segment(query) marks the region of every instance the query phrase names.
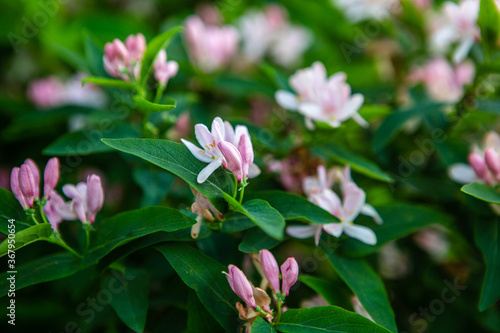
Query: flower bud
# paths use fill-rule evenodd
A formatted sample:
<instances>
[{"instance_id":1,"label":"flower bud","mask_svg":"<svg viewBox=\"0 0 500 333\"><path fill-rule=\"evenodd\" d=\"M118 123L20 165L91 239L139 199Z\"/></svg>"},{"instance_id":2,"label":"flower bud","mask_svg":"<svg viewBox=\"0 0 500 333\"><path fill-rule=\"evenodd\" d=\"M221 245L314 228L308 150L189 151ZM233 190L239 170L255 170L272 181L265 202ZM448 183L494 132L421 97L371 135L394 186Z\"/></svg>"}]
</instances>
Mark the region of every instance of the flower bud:
<instances>
[{"instance_id":1,"label":"flower bud","mask_svg":"<svg viewBox=\"0 0 500 333\"><path fill-rule=\"evenodd\" d=\"M479 154L475 153L471 153L468 158L470 164L476 173L479 178L486 179L488 175L488 171L484 160Z\"/></svg>"},{"instance_id":2,"label":"flower bud","mask_svg":"<svg viewBox=\"0 0 500 333\"><path fill-rule=\"evenodd\" d=\"M238 149L241 154L242 158L243 177L248 179L248 172L251 165L253 164L254 156L253 148L249 135L245 134L243 134L240 138L238 145Z\"/></svg>"},{"instance_id":3,"label":"flower bud","mask_svg":"<svg viewBox=\"0 0 500 333\"><path fill-rule=\"evenodd\" d=\"M95 221L95 217L97 213L101 210L103 204L104 196L100 178L97 175L93 174L88 176L87 181L87 191L86 195L87 205L87 221L93 224Z\"/></svg>"},{"instance_id":4,"label":"flower bud","mask_svg":"<svg viewBox=\"0 0 500 333\"><path fill-rule=\"evenodd\" d=\"M280 292L279 272L279 268L276 260L269 250L261 250L259 254L260 258L260 264L261 264L266 278L269 282L274 292Z\"/></svg>"},{"instance_id":5,"label":"flower bud","mask_svg":"<svg viewBox=\"0 0 500 333\"><path fill-rule=\"evenodd\" d=\"M218 146L224 156L227 164L227 168L236 176L238 183L241 183L243 179L243 175L242 158L240 153L234 145L230 143L225 141L220 141Z\"/></svg>"},{"instance_id":6,"label":"flower bud","mask_svg":"<svg viewBox=\"0 0 500 333\"><path fill-rule=\"evenodd\" d=\"M295 258L291 257L286 260L281 266L282 282L282 294L288 297L290 288L295 284L298 278L299 270L298 264Z\"/></svg>"},{"instance_id":7,"label":"flower bud","mask_svg":"<svg viewBox=\"0 0 500 333\"><path fill-rule=\"evenodd\" d=\"M20 168L16 167L12 169L10 181L11 183L11 189L14 195L24 209L28 209L28 205L21 190L19 183L19 178Z\"/></svg>"},{"instance_id":8,"label":"flower bud","mask_svg":"<svg viewBox=\"0 0 500 333\"><path fill-rule=\"evenodd\" d=\"M31 169L27 164L23 164L20 168L19 175L19 182L20 188L24 197L29 208L33 208L34 198L35 200L34 194L35 182L33 173Z\"/></svg>"},{"instance_id":9,"label":"flower bud","mask_svg":"<svg viewBox=\"0 0 500 333\"><path fill-rule=\"evenodd\" d=\"M488 168L497 179L500 175L500 157L497 152L493 149L490 148L486 150L485 155L485 161Z\"/></svg>"},{"instance_id":10,"label":"flower bud","mask_svg":"<svg viewBox=\"0 0 500 333\"><path fill-rule=\"evenodd\" d=\"M233 265L229 265L228 268L229 273L222 272L225 274L229 284L234 293L239 297L249 306L255 309L256 307L256 302L253 295L253 290L252 286L245 275L240 269Z\"/></svg>"},{"instance_id":11,"label":"flower bud","mask_svg":"<svg viewBox=\"0 0 500 333\"><path fill-rule=\"evenodd\" d=\"M133 61L137 61L142 58L143 55L146 49L146 40L143 34L140 33L135 36L133 35L129 35L126 40L125 43L127 49L130 55L131 60Z\"/></svg>"},{"instance_id":12,"label":"flower bud","mask_svg":"<svg viewBox=\"0 0 500 333\"><path fill-rule=\"evenodd\" d=\"M39 191L40 177L40 173L39 169L37 165L34 161L30 159L26 159L24 163L28 165L32 172L34 181L33 192L33 194L34 198L38 199L39 197Z\"/></svg>"},{"instance_id":13,"label":"flower bud","mask_svg":"<svg viewBox=\"0 0 500 333\"><path fill-rule=\"evenodd\" d=\"M49 199L51 191L56 187L59 179L59 162L58 158L54 157L55 158L52 158L48 161L44 171L44 197Z\"/></svg>"}]
</instances>

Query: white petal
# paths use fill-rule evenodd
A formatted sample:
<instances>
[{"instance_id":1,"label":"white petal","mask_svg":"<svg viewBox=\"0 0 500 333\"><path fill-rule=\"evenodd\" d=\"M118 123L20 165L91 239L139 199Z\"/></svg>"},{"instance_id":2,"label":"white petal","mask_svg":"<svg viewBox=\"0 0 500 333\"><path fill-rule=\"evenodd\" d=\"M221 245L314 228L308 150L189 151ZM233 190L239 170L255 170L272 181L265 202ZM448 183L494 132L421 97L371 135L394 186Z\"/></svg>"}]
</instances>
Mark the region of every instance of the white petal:
<instances>
[{"instance_id":1,"label":"white petal","mask_svg":"<svg viewBox=\"0 0 500 333\"><path fill-rule=\"evenodd\" d=\"M233 144L234 145L237 145L237 143L235 144L235 131L232 126L228 121L226 121L224 122L225 132L225 141L227 141Z\"/></svg>"},{"instance_id":2,"label":"white petal","mask_svg":"<svg viewBox=\"0 0 500 333\"><path fill-rule=\"evenodd\" d=\"M313 197L318 206L329 212L333 215L339 217L341 209L341 203L340 199L337 194L330 189L324 189Z\"/></svg>"},{"instance_id":3,"label":"white petal","mask_svg":"<svg viewBox=\"0 0 500 333\"><path fill-rule=\"evenodd\" d=\"M448 174L450 178L458 183L463 184L469 184L474 182L478 180L478 178L475 172L472 167L467 164L462 163L458 163L451 166L448 170Z\"/></svg>"},{"instance_id":4,"label":"white petal","mask_svg":"<svg viewBox=\"0 0 500 333\"><path fill-rule=\"evenodd\" d=\"M383 220L375 209L374 207L369 204L365 204L361 209L360 213L364 215L372 217L377 224L382 224Z\"/></svg>"},{"instance_id":5,"label":"white petal","mask_svg":"<svg viewBox=\"0 0 500 333\"><path fill-rule=\"evenodd\" d=\"M212 131L211 133L217 144L225 139L225 126L223 120L219 117L217 117L213 120L211 129Z\"/></svg>"},{"instance_id":6,"label":"white petal","mask_svg":"<svg viewBox=\"0 0 500 333\"><path fill-rule=\"evenodd\" d=\"M278 104L282 107L288 110L294 111L298 109L298 101L296 95L288 91L282 90L280 90L275 93L275 98Z\"/></svg>"},{"instance_id":7,"label":"white petal","mask_svg":"<svg viewBox=\"0 0 500 333\"><path fill-rule=\"evenodd\" d=\"M212 162L213 161L210 155L208 154L202 149L196 146L187 140L181 139L182 142L188 149L193 155L194 157L203 162L208 163Z\"/></svg>"},{"instance_id":8,"label":"white petal","mask_svg":"<svg viewBox=\"0 0 500 333\"><path fill-rule=\"evenodd\" d=\"M200 184L206 181L206 180L216 169L220 167L222 163L222 159L219 158L214 160L203 169L202 169L198 175L197 180Z\"/></svg>"},{"instance_id":9,"label":"white petal","mask_svg":"<svg viewBox=\"0 0 500 333\"><path fill-rule=\"evenodd\" d=\"M249 167L248 173L248 177L250 178L254 178L260 175L261 171L259 167L254 163Z\"/></svg>"},{"instance_id":10,"label":"white petal","mask_svg":"<svg viewBox=\"0 0 500 333\"><path fill-rule=\"evenodd\" d=\"M322 229L321 228L321 225L308 225L306 226L290 226L286 228L286 233L291 236L295 238L302 239L310 238L316 234L318 228Z\"/></svg>"},{"instance_id":11,"label":"white petal","mask_svg":"<svg viewBox=\"0 0 500 333\"><path fill-rule=\"evenodd\" d=\"M76 200L83 200L78 190L75 185L71 184L65 184L62 189L64 194L69 198Z\"/></svg>"},{"instance_id":12,"label":"white petal","mask_svg":"<svg viewBox=\"0 0 500 333\"><path fill-rule=\"evenodd\" d=\"M345 188L345 192L343 194L343 217L348 221L353 221L357 216L360 213L361 209L365 203L366 196L365 192L354 183L350 182Z\"/></svg>"},{"instance_id":13,"label":"white petal","mask_svg":"<svg viewBox=\"0 0 500 333\"><path fill-rule=\"evenodd\" d=\"M350 236L357 239L366 244L371 245L375 245L377 241L377 239L375 233L370 229L364 226L358 225L345 225L344 230L345 233Z\"/></svg>"},{"instance_id":14,"label":"white petal","mask_svg":"<svg viewBox=\"0 0 500 333\"><path fill-rule=\"evenodd\" d=\"M364 98L363 95L359 94L354 94L344 106L340 112L338 116L339 121L343 121L348 119L354 116L358 111L364 102ZM360 119L365 120L358 115Z\"/></svg>"},{"instance_id":15,"label":"white petal","mask_svg":"<svg viewBox=\"0 0 500 333\"><path fill-rule=\"evenodd\" d=\"M367 128L369 127L369 123L357 113L353 115L352 118L357 124L365 128Z\"/></svg>"},{"instance_id":16,"label":"white petal","mask_svg":"<svg viewBox=\"0 0 500 333\"><path fill-rule=\"evenodd\" d=\"M298 109L300 113L307 117L312 119L321 121L325 121L323 110L319 104L310 102L303 102L305 103L300 103Z\"/></svg>"},{"instance_id":17,"label":"white petal","mask_svg":"<svg viewBox=\"0 0 500 333\"><path fill-rule=\"evenodd\" d=\"M467 56L474 43L474 37L468 37L462 41L455 51L453 55L453 61L456 65L457 64L461 63Z\"/></svg>"},{"instance_id":18,"label":"white petal","mask_svg":"<svg viewBox=\"0 0 500 333\"><path fill-rule=\"evenodd\" d=\"M195 135L197 140L199 144L203 147L207 146L212 143L214 139L208 128L203 124L196 124L195 127Z\"/></svg>"},{"instance_id":19,"label":"white petal","mask_svg":"<svg viewBox=\"0 0 500 333\"><path fill-rule=\"evenodd\" d=\"M323 226L323 230L329 234L334 236L336 237L340 237L340 236L344 230L344 224L340 223L330 223L332 224L327 224Z\"/></svg>"}]
</instances>

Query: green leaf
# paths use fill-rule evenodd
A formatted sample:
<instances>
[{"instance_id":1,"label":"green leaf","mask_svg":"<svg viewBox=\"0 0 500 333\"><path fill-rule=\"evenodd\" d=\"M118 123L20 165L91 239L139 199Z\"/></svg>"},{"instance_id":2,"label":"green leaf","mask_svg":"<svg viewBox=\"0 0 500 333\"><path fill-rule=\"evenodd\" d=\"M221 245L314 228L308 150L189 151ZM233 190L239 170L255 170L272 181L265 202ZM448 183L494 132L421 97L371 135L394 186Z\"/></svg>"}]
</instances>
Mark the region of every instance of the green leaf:
<instances>
[{"instance_id":1,"label":"green leaf","mask_svg":"<svg viewBox=\"0 0 500 333\"><path fill-rule=\"evenodd\" d=\"M115 151L100 140L103 138L110 138L114 139L119 138L139 137L139 134L135 128L130 125L121 125L105 131L99 129L81 130L67 133L60 137L43 150L43 155L58 156L84 156L92 154Z\"/></svg>"},{"instance_id":2,"label":"green leaf","mask_svg":"<svg viewBox=\"0 0 500 333\"><path fill-rule=\"evenodd\" d=\"M255 321L252 323L251 328L251 333L276 333L276 331L269 322L267 322L264 318L260 317L257 317Z\"/></svg>"},{"instance_id":3,"label":"green leaf","mask_svg":"<svg viewBox=\"0 0 500 333\"><path fill-rule=\"evenodd\" d=\"M379 180L387 182L393 182L394 180L390 175L380 169L380 167L374 163L366 159L362 156L358 155L347 149L337 144L330 144L325 146L312 149L318 154L322 155L328 159L332 159L338 162L345 164L349 164L353 170L355 170L369 177Z\"/></svg>"},{"instance_id":4,"label":"green leaf","mask_svg":"<svg viewBox=\"0 0 500 333\"><path fill-rule=\"evenodd\" d=\"M183 27L179 26L176 26L161 34L157 36L147 44L147 47L143 57L141 70L140 75L140 82L142 86L146 85L148 78L154 64L154 61L157 55L162 49L166 48L174 35L183 30Z\"/></svg>"},{"instance_id":5,"label":"green leaf","mask_svg":"<svg viewBox=\"0 0 500 333\"><path fill-rule=\"evenodd\" d=\"M348 303L344 301L350 298L349 296L344 288L339 287L339 284L333 282L322 278L300 274L299 277L299 281L303 283L310 288L323 297L330 305L334 305L343 307L347 307L352 306Z\"/></svg>"},{"instance_id":6,"label":"green leaf","mask_svg":"<svg viewBox=\"0 0 500 333\"><path fill-rule=\"evenodd\" d=\"M397 239L407 236L421 229L434 224L438 224L445 225L451 222L451 218L447 215L435 210L426 207L403 204L391 204L389 205L376 207L377 211L383 219L383 223L379 225L374 224L371 217L361 216L356 219L356 223L363 222L360 224L370 225L370 227L375 233L377 237L377 244L373 245L368 245L352 238L346 238L341 240L339 250L347 256L356 258L366 256L375 253L386 244Z\"/></svg>"},{"instance_id":7,"label":"green leaf","mask_svg":"<svg viewBox=\"0 0 500 333\"><path fill-rule=\"evenodd\" d=\"M479 307L480 311L484 311L494 304L500 297L500 224L498 220L490 221L477 220L475 226L475 241L480 250L482 251L486 265L486 272L481 293Z\"/></svg>"},{"instance_id":8,"label":"green leaf","mask_svg":"<svg viewBox=\"0 0 500 333\"><path fill-rule=\"evenodd\" d=\"M266 63L261 63L260 68L269 78L274 84L275 88L277 89L286 90L290 90L290 89L287 76L282 73L282 72L270 65Z\"/></svg>"},{"instance_id":9,"label":"green leaf","mask_svg":"<svg viewBox=\"0 0 500 333\"><path fill-rule=\"evenodd\" d=\"M183 144L173 142L168 140L148 139L103 139L102 141L109 146L120 151L134 155L146 160L166 170L171 172L181 178L210 200L221 212L227 207L223 199L223 192L233 193L234 185L234 178L222 168L217 169L204 183L200 184L197 181L197 175L207 164L196 159Z\"/></svg>"},{"instance_id":10,"label":"green leaf","mask_svg":"<svg viewBox=\"0 0 500 333\"><path fill-rule=\"evenodd\" d=\"M490 48L494 50L498 44L500 33L500 14L497 6L494 0L481 0L480 3L478 22L481 32L481 39L487 55L489 59Z\"/></svg>"},{"instance_id":11,"label":"green leaf","mask_svg":"<svg viewBox=\"0 0 500 333\"><path fill-rule=\"evenodd\" d=\"M191 291L188 298L188 319L187 323L188 329L188 333L204 333L221 332L222 329L215 319L211 315L199 300L195 292Z\"/></svg>"},{"instance_id":12,"label":"green leaf","mask_svg":"<svg viewBox=\"0 0 500 333\"><path fill-rule=\"evenodd\" d=\"M114 293L110 301L110 305L115 311L119 318L132 330L139 333L144 331L148 308L149 274L143 270L127 268L125 274L111 277L105 280L104 286L110 288L109 286L116 285L120 285L120 292ZM115 281L117 279L120 281L126 281L121 285Z\"/></svg>"},{"instance_id":13,"label":"green leaf","mask_svg":"<svg viewBox=\"0 0 500 333\"><path fill-rule=\"evenodd\" d=\"M91 74L96 75L107 75L104 69L103 60L103 55L104 55L103 51L100 47L96 45L92 36L86 31L84 31L83 36L85 55L88 64L87 68L91 69L90 70Z\"/></svg>"},{"instance_id":14,"label":"green leaf","mask_svg":"<svg viewBox=\"0 0 500 333\"><path fill-rule=\"evenodd\" d=\"M28 217L24 211L24 210L13 194L13 193L5 189L0 187L0 232L1 232L7 235L9 231L8 227L10 218L15 220L16 232L20 232L20 231L29 227L31 223L28 223Z\"/></svg>"},{"instance_id":15,"label":"green leaf","mask_svg":"<svg viewBox=\"0 0 500 333\"><path fill-rule=\"evenodd\" d=\"M76 52L62 45L52 42L48 42L48 46L56 52L58 56L77 71L82 70L88 71L88 67L87 60L83 56Z\"/></svg>"},{"instance_id":16,"label":"green leaf","mask_svg":"<svg viewBox=\"0 0 500 333\"><path fill-rule=\"evenodd\" d=\"M304 198L294 194L280 191L267 191L263 192L251 192L245 195L245 199L250 200L259 198L267 202L287 220L307 222L322 224L325 224L339 221L338 218Z\"/></svg>"},{"instance_id":17,"label":"green leaf","mask_svg":"<svg viewBox=\"0 0 500 333\"><path fill-rule=\"evenodd\" d=\"M138 110L139 110L143 113L147 114L165 111L167 111L175 108L175 105L172 105L168 104L168 105L153 103L148 101L139 95L137 95L133 97L133 101L135 104Z\"/></svg>"},{"instance_id":18,"label":"green leaf","mask_svg":"<svg viewBox=\"0 0 500 333\"><path fill-rule=\"evenodd\" d=\"M103 221L97 225L92 235L90 243L90 252L85 258L86 261L94 262L102 257L112 250L137 238L160 231L167 232L172 232L192 226L196 221L174 209L163 207L147 207L141 209L125 212Z\"/></svg>"},{"instance_id":19,"label":"green leaf","mask_svg":"<svg viewBox=\"0 0 500 333\"><path fill-rule=\"evenodd\" d=\"M271 249L280 244L280 241L270 237L265 232L258 228L254 228L246 232L244 237L241 243L239 244L238 248L241 252L248 253L257 252L263 249Z\"/></svg>"},{"instance_id":20,"label":"green leaf","mask_svg":"<svg viewBox=\"0 0 500 333\"><path fill-rule=\"evenodd\" d=\"M224 192L224 197L232 208L232 209L245 215L268 235L278 240L282 240L284 229L286 224L284 219L278 211L269 205L269 203L260 199L256 199L247 201L242 205L230 195Z\"/></svg>"},{"instance_id":21,"label":"green leaf","mask_svg":"<svg viewBox=\"0 0 500 333\"><path fill-rule=\"evenodd\" d=\"M162 253L186 285L193 289L196 293L201 302L210 313L227 332L236 332L238 325L235 304L239 300L230 288L226 278L222 272L228 268L199 251L185 244L179 243L169 243L156 247Z\"/></svg>"},{"instance_id":22,"label":"green leaf","mask_svg":"<svg viewBox=\"0 0 500 333\"><path fill-rule=\"evenodd\" d=\"M464 185L461 190L461 191L478 199L491 203L496 204L500 204L500 193L492 187L485 184L475 183L471 183L473 184Z\"/></svg>"},{"instance_id":23,"label":"green leaf","mask_svg":"<svg viewBox=\"0 0 500 333\"><path fill-rule=\"evenodd\" d=\"M370 265L365 260L355 260L342 257L330 249L322 242L322 247L333 265L334 269L349 287L356 295L363 306L373 319L377 323L393 332L397 332L397 329L393 312L384 286L380 278Z\"/></svg>"},{"instance_id":24,"label":"green leaf","mask_svg":"<svg viewBox=\"0 0 500 333\"><path fill-rule=\"evenodd\" d=\"M406 122L415 117L419 116L419 110L415 108L407 111L397 111L391 114L384 120L375 133L373 141L373 151L378 152L384 148L396 135Z\"/></svg>"},{"instance_id":25,"label":"green leaf","mask_svg":"<svg viewBox=\"0 0 500 333\"><path fill-rule=\"evenodd\" d=\"M235 213L230 213L226 216L221 228L221 232L228 233L237 232L247 230L255 227L255 224L246 216L237 212L233 212Z\"/></svg>"},{"instance_id":26,"label":"green leaf","mask_svg":"<svg viewBox=\"0 0 500 333\"><path fill-rule=\"evenodd\" d=\"M11 243L16 247L9 250L13 251L17 250L34 242L45 240L49 240L53 232L51 225L47 223L43 223L41 224L35 225L17 232L15 234L15 243ZM8 253L9 237L0 244L0 258Z\"/></svg>"},{"instance_id":27,"label":"green leaf","mask_svg":"<svg viewBox=\"0 0 500 333\"><path fill-rule=\"evenodd\" d=\"M291 309L285 312L282 317L276 328L278 331L286 333L324 333L328 332L349 333L388 333L389 331L366 318L360 315L335 306L323 306L303 309Z\"/></svg>"},{"instance_id":28,"label":"green leaf","mask_svg":"<svg viewBox=\"0 0 500 333\"><path fill-rule=\"evenodd\" d=\"M104 87L115 88L134 91L134 92L137 91L137 85L134 83L121 80L117 79L113 79L101 77L86 77L82 80L82 84L89 83L95 84Z\"/></svg>"},{"instance_id":29,"label":"green leaf","mask_svg":"<svg viewBox=\"0 0 500 333\"><path fill-rule=\"evenodd\" d=\"M133 177L135 182L141 187L143 194L141 202L141 207L151 206L160 204L170 190L175 178L175 176L168 172L162 169L156 168L148 164L147 168L141 168L133 170Z\"/></svg>"}]
</instances>

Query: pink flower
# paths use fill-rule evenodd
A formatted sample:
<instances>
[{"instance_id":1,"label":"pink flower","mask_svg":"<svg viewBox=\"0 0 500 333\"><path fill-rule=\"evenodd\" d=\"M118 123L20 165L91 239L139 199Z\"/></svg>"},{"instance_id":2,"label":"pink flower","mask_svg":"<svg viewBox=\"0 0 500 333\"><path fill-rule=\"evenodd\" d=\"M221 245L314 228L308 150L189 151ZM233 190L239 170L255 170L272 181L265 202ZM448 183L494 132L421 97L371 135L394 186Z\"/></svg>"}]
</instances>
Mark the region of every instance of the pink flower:
<instances>
[{"instance_id":1,"label":"pink flower","mask_svg":"<svg viewBox=\"0 0 500 333\"><path fill-rule=\"evenodd\" d=\"M298 264L295 258L290 257L281 265L282 283L282 288L281 293L288 297L290 288L295 284L298 278L299 270Z\"/></svg>"},{"instance_id":2,"label":"pink flower","mask_svg":"<svg viewBox=\"0 0 500 333\"><path fill-rule=\"evenodd\" d=\"M475 69L473 63L468 61L454 67L443 58L435 58L427 63L421 68L414 68L410 74L411 81L416 82L423 82L424 85L430 97L439 102L457 103L464 96L464 85L472 83L475 73Z\"/></svg>"},{"instance_id":3,"label":"pink flower","mask_svg":"<svg viewBox=\"0 0 500 333\"><path fill-rule=\"evenodd\" d=\"M67 184L63 186L63 191L66 196L72 199L71 206L72 210L74 213L82 223L87 223L94 224L96 215L102 208L104 197L100 178L97 175L93 174L88 176L86 184L82 182L75 185Z\"/></svg>"},{"instance_id":4,"label":"pink flower","mask_svg":"<svg viewBox=\"0 0 500 333\"><path fill-rule=\"evenodd\" d=\"M219 70L228 65L237 51L238 41L238 32L233 26L226 26L220 27L207 25L197 16L191 16L186 19L185 24L186 31L185 36L187 43L189 55L192 63L202 71L206 73L210 73Z\"/></svg>"},{"instance_id":5,"label":"pink flower","mask_svg":"<svg viewBox=\"0 0 500 333\"><path fill-rule=\"evenodd\" d=\"M343 73L338 73L327 78L326 74L326 70L323 64L319 62L315 62L312 67L300 70L290 77L290 85L297 95L287 91L281 90L276 92L275 97L278 104L286 109L293 111L297 111L305 116L306 120L306 124L310 130L314 128L313 120L326 123L333 127L338 127L345 121L352 118L360 125L365 127L369 125L357 112L363 103L364 99L363 95L359 94L351 94L351 88L346 82L346 75Z\"/></svg>"},{"instance_id":6,"label":"pink flower","mask_svg":"<svg viewBox=\"0 0 500 333\"><path fill-rule=\"evenodd\" d=\"M253 292L253 288L244 273L237 267L233 265L229 265L228 268L229 273L223 272L225 274L229 284L234 293L244 301L250 308L256 309L257 307Z\"/></svg>"},{"instance_id":7,"label":"pink flower","mask_svg":"<svg viewBox=\"0 0 500 333\"><path fill-rule=\"evenodd\" d=\"M177 74L179 67L178 63L175 61L167 61L167 55L165 50L161 50L158 54L156 59L154 63L154 72L155 78L161 85L166 85L169 79L173 77Z\"/></svg>"},{"instance_id":8,"label":"pink flower","mask_svg":"<svg viewBox=\"0 0 500 333\"><path fill-rule=\"evenodd\" d=\"M279 270L277 262L273 255L267 250L261 250L259 254L260 259L260 263L262 266L264 274L266 278L269 282L274 292L280 292Z\"/></svg>"},{"instance_id":9,"label":"pink flower","mask_svg":"<svg viewBox=\"0 0 500 333\"><path fill-rule=\"evenodd\" d=\"M72 207L72 203L63 201L63 199L56 191L52 190L46 203L43 209L44 214L46 215L54 231L58 232L58 227L60 223L64 220L75 220L77 217Z\"/></svg>"},{"instance_id":10,"label":"pink flower","mask_svg":"<svg viewBox=\"0 0 500 333\"><path fill-rule=\"evenodd\" d=\"M226 141L220 141L218 146L224 157L224 166L234 174L239 184L243 181L243 172L242 157L240 153L236 147L232 144Z\"/></svg>"},{"instance_id":11,"label":"pink flower","mask_svg":"<svg viewBox=\"0 0 500 333\"><path fill-rule=\"evenodd\" d=\"M48 161L44 171L44 197L48 199L52 191L57 185L59 178L59 162L58 158L54 157L55 158L52 158Z\"/></svg>"},{"instance_id":12,"label":"pink flower","mask_svg":"<svg viewBox=\"0 0 500 333\"><path fill-rule=\"evenodd\" d=\"M105 70L113 77L122 79L126 81L136 80L139 78L143 55L146 48L146 41L143 35L139 33L136 35L131 35L127 37L125 44L121 41L115 38L112 42L106 44L104 50L104 56L103 61Z\"/></svg>"},{"instance_id":13,"label":"pink flower","mask_svg":"<svg viewBox=\"0 0 500 333\"><path fill-rule=\"evenodd\" d=\"M33 104L38 108L43 109L49 109L61 106L65 104L64 84L56 77L48 77L48 78L32 81L28 87L28 97Z\"/></svg>"}]
</instances>

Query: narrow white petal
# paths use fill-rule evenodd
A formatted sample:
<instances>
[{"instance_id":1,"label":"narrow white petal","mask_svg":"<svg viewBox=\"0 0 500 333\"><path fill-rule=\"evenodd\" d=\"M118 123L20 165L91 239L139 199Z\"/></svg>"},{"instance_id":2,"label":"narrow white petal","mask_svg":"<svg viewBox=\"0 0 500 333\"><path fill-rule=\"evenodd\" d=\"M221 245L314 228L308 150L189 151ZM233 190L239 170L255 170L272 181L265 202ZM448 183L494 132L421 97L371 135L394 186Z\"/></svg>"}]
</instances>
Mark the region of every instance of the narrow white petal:
<instances>
[{"instance_id":1,"label":"narrow white petal","mask_svg":"<svg viewBox=\"0 0 500 333\"><path fill-rule=\"evenodd\" d=\"M254 163L249 167L248 173L248 177L250 178L254 178L260 175L261 171L259 167Z\"/></svg>"},{"instance_id":2,"label":"narrow white petal","mask_svg":"<svg viewBox=\"0 0 500 333\"><path fill-rule=\"evenodd\" d=\"M364 226L358 225L345 225L344 230L345 233L351 237L355 238L366 244L371 245L375 245L377 241L377 239L375 233L370 229Z\"/></svg>"},{"instance_id":3,"label":"narrow white petal","mask_svg":"<svg viewBox=\"0 0 500 333\"><path fill-rule=\"evenodd\" d=\"M323 110L319 104L310 102L303 102L305 103L300 103L298 109L300 113L307 117L312 119L321 121L325 121Z\"/></svg>"},{"instance_id":4,"label":"narrow white petal","mask_svg":"<svg viewBox=\"0 0 500 333\"><path fill-rule=\"evenodd\" d=\"M354 94L344 106L340 112L339 111L338 117L339 121L344 121L354 116L358 111L364 102L364 98L363 95L359 94ZM360 119L365 120L358 115Z\"/></svg>"},{"instance_id":5,"label":"narrow white petal","mask_svg":"<svg viewBox=\"0 0 500 333\"><path fill-rule=\"evenodd\" d=\"M318 228L322 229L321 228L321 225L309 225L305 226L290 226L286 228L286 233L291 236L295 238L302 239L304 239L312 237L316 234Z\"/></svg>"},{"instance_id":6,"label":"narrow white petal","mask_svg":"<svg viewBox=\"0 0 500 333\"><path fill-rule=\"evenodd\" d=\"M365 204L361 209L360 213L364 215L372 217L377 224L382 224L383 220L375 209L374 207L369 204Z\"/></svg>"},{"instance_id":7,"label":"narrow white petal","mask_svg":"<svg viewBox=\"0 0 500 333\"><path fill-rule=\"evenodd\" d=\"M458 183L463 184L469 184L479 180L475 172L471 166L467 164L462 163L458 163L453 165L448 169L448 174L451 179Z\"/></svg>"},{"instance_id":8,"label":"narrow white petal","mask_svg":"<svg viewBox=\"0 0 500 333\"><path fill-rule=\"evenodd\" d=\"M202 147L204 147L212 143L213 139L214 139L208 128L203 124L196 124L195 127L195 135L198 142Z\"/></svg>"},{"instance_id":9,"label":"narrow white petal","mask_svg":"<svg viewBox=\"0 0 500 333\"><path fill-rule=\"evenodd\" d=\"M461 63L467 56L474 43L474 37L468 37L462 41L455 51L453 55L453 61L456 65L457 64Z\"/></svg>"},{"instance_id":10,"label":"narrow white petal","mask_svg":"<svg viewBox=\"0 0 500 333\"><path fill-rule=\"evenodd\" d=\"M327 224L323 226L323 230L329 234L334 236L336 237L340 237L340 236L344 230L344 224L340 223L330 223L332 224Z\"/></svg>"},{"instance_id":11,"label":"narrow white petal","mask_svg":"<svg viewBox=\"0 0 500 333\"><path fill-rule=\"evenodd\" d=\"M202 149L196 146L187 140L181 139L182 143L187 147L194 157L203 162L208 163L212 162L212 157L208 154Z\"/></svg>"},{"instance_id":12,"label":"narrow white petal","mask_svg":"<svg viewBox=\"0 0 500 333\"><path fill-rule=\"evenodd\" d=\"M298 109L298 103L297 96L292 93L284 90L280 90L275 93L275 98L278 104L282 107L288 110L294 111Z\"/></svg>"},{"instance_id":13,"label":"narrow white petal","mask_svg":"<svg viewBox=\"0 0 500 333\"><path fill-rule=\"evenodd\" d=\"M200 184L206 181L206 180L216 169L220 167L222 163L222 159L215 159L203 169L202 169L198 175L197 180Z\"/></svg>"}]
</instances>

